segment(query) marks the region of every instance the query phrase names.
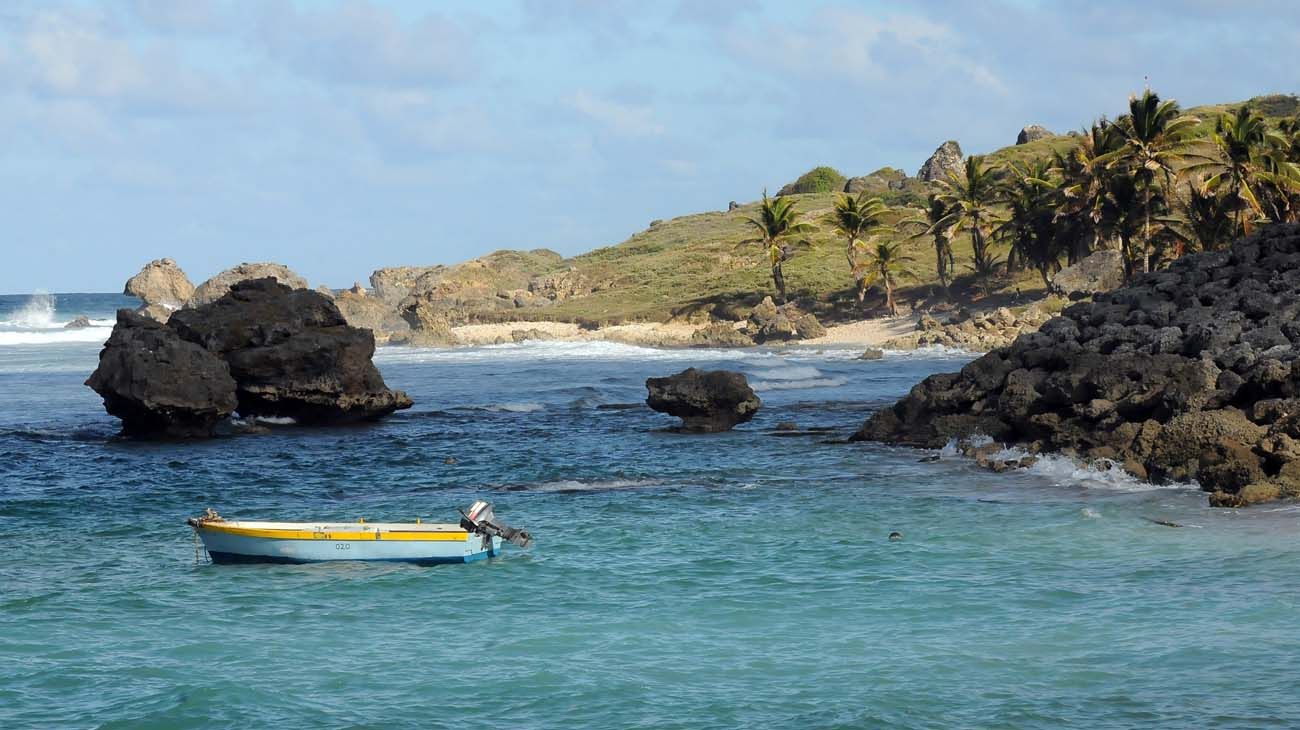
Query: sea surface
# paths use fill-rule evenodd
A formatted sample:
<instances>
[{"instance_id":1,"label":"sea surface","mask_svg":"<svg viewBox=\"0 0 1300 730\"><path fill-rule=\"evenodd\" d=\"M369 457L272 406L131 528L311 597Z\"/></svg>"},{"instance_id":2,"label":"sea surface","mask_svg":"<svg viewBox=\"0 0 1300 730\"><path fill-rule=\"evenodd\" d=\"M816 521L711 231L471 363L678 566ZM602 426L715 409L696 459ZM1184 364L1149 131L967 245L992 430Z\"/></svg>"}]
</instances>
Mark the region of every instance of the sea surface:
<instances>
[{"instance_id":1,"label":"sea surface","mask_svg":"<svg viewBox=\"0 0 1300 730\"><path fill-rule=\"evenodd\" d=\"M389 384L411 394L417 406L374 425L310 430L287 425L266 433L191 443L142 443L115 439L116 423L82 382L93 369L120 295L0 296L0 726L77 728L416 727L613 728L1300 727L1300 546L1295 505L1215 512L1193 487L1157 487L1050 458L1019 474L988 474L960 458L880 445L842 443L866 416L930 373L959 368L972 356L953 352L890 353L880 361L860 361L850 349L660 350L608 343L533 343L453 350L380 348L376 360ZM212 506L228 517L301 520L446 520L477 497L494 501L500 519L534 532L536 548L465 566L418 567L401 565L214 566L203 560L183 519ZM691 366L744 371L765 402L756 419L728 434L684 435L668 430L674 420L644 408L644 379ZM70 332L62 324L83 313L102 326ZM778 435L775 426L794 421L803 435Z\"/></svg>"}]
</instances>

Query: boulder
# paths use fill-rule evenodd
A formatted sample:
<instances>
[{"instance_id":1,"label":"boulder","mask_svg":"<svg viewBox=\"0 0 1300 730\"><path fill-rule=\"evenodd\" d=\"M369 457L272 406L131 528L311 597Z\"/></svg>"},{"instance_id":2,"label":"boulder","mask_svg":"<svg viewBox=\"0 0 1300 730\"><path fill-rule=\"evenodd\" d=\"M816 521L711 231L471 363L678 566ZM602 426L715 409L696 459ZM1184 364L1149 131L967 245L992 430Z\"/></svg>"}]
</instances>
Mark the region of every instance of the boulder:
<instances>
[{"instance_id":1,"label":"boulder","mask_svg":"<svg viewBox=\"0 0 1300 730\"><path fill-rule=\"evenodd\" d=\"M1035 124L1031 124L1022 128L1018 134L1016 140L1016 145L1022 145L1037 140L1055 136L1053 132L1040 125Z\"/></svg>"},{"instance_id":2,"label":"boulder","mask_svg":"<svg viewBox=\"0 0 1300 730\"><path fill-rule=\"evenodd\" d=\"M754 340L746 334L728 323L714 322L694 331L691 336L690 343L692 347L709 347L714 348L737 347L749 347L755 344Z\"/></svg>"},{"instance_id":3,"label":"boulder","mask_svg":"<svg viewBox=\"0 0 1300 730\"><path fill-rule=\"evenodd\" d=\"M854 195L865 192L870 195L881 195L890 191L903 189L908 176L903 171L890 167L885 167L863 176L849 178L844 187L843 192Z\"/></svg>"},{"instance_id":4,"label":"boulder","mask_svg":"<svg viewBox=\"0 0 1300 730\"><path fill-rule=\"evenodd\" d=\"M931 156L926 160L917 173L917 178L927 182L948 179L950 173L956 175L961 174L964 162L964 157L960 146L956 140L949 140L941 144Z\"/></svg>"},{"instance_id":5,"label":"boulder","mask_svg":"<svg viewBox=\"0 0 1300 730\"><path fill-rule=\"evenodd\" d=\"M739 209L740 205L734 200L729 202L727 212L732 212Z\"/></svg>"},{"instance_id":6,"label":"boulder","mask_svg":"<svg viewBox=\"0 0 1300 730\"><path fill-rule=\"evenodd\" d=\"M64 329L84 329L93 326L88 317L84 315L79 315L71 321L64 325Z\"/></svg>"},{"instance_id":7,"label":"boulder","mask_svg":"<svg viewBox=\"0 0 1300 730\"><path fill-rule=\"evenodd\" d=\"M200 346L224 360L237 385L238 411L243 416L289 417L301 424L331 424L376 419L413 404L403 392L389 390L373 363L374 337L369 330L350 327L334 303L315 291L290 288L269 277L236 282L224 296L210 303L176 312L166 325L182 339Z\"/></svg>"},{"instance_id":8,"label":"boulder","mask_svg":"<svg viewBox=\"0 0 1300 730\"><path fill-rule=\"evenodd\" d=\"M144 304L136 311L159 321L166 321L171 312L183 306L193 295L195 288L174 260L167 258L150 261L134 276L127 281L124 287L124 295L139 297Z\"/></svg>"},{"instance_id":9,"label":"boulder","mask_svg":"<svg viewBox=\"0 0 1300 730\"><path fill-rule=\"evenodd\" d=\"M400 316L408 325L409 331L404 340L407 344L419 347L455 346L459 342L454 334L447 316L430 297L409 296L403 302L399 311Z\"/></svg>"},{"instance_id":10,"label":"boulder","mask_svg":"<svg viewBox=\"0 0 1300 730\"><path fill-rule=\"evenodd\" d=\"M762 344L767 342L809 339L820 337L827 332L812 314L804 312L791 302L778 306L769 295L750 312L745 332L755 343Z\"/></svg>"},{"instance_id":11,"label":"boulder","mask_svg":"<svg viewBox=\"0 0 1300 730\"><path fill-rule=\"evenodd\" d=\"M1100 292L1113 290L1124 284L1124 268L1122 254L1117 250L1102 249L1094 252L1076 263L1061 270L1051 280L1051 291L1073 298L1079 298Z\"/></svg>"},{"instance_id":12,"label":"boulder","mask_svg":"<svg viewBox=\"0 0 1300 730\"><path fill-rule=\"evenodd\" d=\"M881 349L875 348L868 348L856 359L863 360L880 360L884 358L884 353Z\"/></svg>"},{"instance_id":13,"label":"boulder","mask_svg":"<svg viewBox=\"0 0 1300 730\"><path fill-rule=\"evenodd\" d=\"M1162 271L1139 275L1125 288L1094 293L1092 301L1076 302L1033 332L1025 332L954 373L935 374L913 388L906 398L873 414L853 438L932 447L978 433L997 440L1121 466L1135 476L1163 481L1197 481L1217 506L1241 506L1300 494L1300 330L1293 326L1300 309L1300 224L1265 226L1225 251L1184 256Z\"/></svg>"},{"instance_id":14,"label":"boulder","mask_svg":"<svg viewBox=\"0 0 1300 730\"><path fill-rule=\"evenodd\" d=\"M224 296L234 284L251 279L270 278L293 289L308 289L307 281L283 265L275 263L242 263L216 275L199 285L187 301L188 307L198 307L211 303Z\"/></svg>"},{"instance_id":15,"label":"boulder","mask_svg":"<svg viewBox=\"0 0 1300 730\"><path fill-rule=\"evenodd\" d=\"M166 325L127 309L118 310L116 325L100 354L98 367L85 383L102 397L106 412L121 419L123 434L141 437L186 438L211 436L217 424L234 412L237 406L236 384L225 361L199 345L182 339Z\"/></svg>"},{"instance_id":16,"label":"boulder","mask_svg":"<svg viewBox=\"0 0 1300 730\"><path fill-rule=\"evenodd\" d=\"M729 430L739 424L751 420L761 405L761 401L750 387L743 373L728 371L705 371L689 368L683 372L665 377L647 379L646 384L649 393L646 402L653 410L682 418L682 430L694 432L719 432Z\"/></svg>"}]
</instances>

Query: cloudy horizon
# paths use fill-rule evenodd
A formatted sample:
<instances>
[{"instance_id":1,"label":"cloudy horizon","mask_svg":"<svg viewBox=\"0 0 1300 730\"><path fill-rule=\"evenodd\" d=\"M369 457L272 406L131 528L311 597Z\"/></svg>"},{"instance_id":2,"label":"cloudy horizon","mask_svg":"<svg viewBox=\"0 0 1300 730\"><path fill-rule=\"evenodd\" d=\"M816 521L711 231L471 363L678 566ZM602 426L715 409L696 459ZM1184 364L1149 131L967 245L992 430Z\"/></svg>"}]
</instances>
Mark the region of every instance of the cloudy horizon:
<instances>
[{"instance_id":1,"label":"cloudy horizon","mask_svg":"<svg viewBox=\"0 0 1300 730\"><path fill-rule=\"evenodd\" d=\"M550 248L569 255L620 242L655 219L675 217L754 199L822 163L854 176L888 165L913 173L938 144L951 137L976 154L1012 144L1020 127L1034 122L1061 133L1123 110L1126 98L1145 84L1189 106L1298 91L1300 70L1285 61L1300 44L1300 6L1279 2L1144 4L1142 13L1119 1L1072 4L1012 0L974 5L954 2L778 4L753 0L722 2L510 2L459 4L349 0L316 3L227 1L19 2L0 8L0 90L10 154L2 182L10 226L0 292L115 291L149 259L174 257L195 282L242 261L278 261L317 284L344 287L382 266L451 263L502 248Z\"/></svg>"}]
</instances>

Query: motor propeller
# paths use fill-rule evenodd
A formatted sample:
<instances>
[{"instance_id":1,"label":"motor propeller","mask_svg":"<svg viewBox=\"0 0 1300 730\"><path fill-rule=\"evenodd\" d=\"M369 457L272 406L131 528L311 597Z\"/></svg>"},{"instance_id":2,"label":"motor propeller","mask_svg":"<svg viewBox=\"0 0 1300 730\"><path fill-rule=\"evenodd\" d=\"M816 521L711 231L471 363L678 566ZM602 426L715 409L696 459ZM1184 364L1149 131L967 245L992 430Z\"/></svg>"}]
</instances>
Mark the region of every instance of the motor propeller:
<instances>
[{"instance_id":1,"label":"motor propeller","mask_svg":"<svg viewBox=\"0 0 1300 730\"><path fill-rule=\"evenodd\" d=\"M460 525L468 531L475 532L491 537L499 537L521 548L530 548L534 542L532 536L526 531L505 525L496 521L492 506L489 502L480 500L473 503L468 510L459 510L461 515Z\"/></svg>"}]
</instances>

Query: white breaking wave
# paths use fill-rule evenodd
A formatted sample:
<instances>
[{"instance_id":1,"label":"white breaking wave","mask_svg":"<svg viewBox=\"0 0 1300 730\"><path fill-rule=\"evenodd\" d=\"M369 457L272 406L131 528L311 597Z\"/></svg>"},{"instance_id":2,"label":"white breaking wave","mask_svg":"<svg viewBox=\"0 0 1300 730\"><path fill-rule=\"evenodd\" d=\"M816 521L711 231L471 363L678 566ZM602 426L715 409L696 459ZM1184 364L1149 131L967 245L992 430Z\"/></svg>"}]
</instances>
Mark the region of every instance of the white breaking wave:
<instances>
[{"instance_id":1,"label":"white breaking wave","mask_svg":"<svg viewBox=\"0 0 1300 730\"><path fill-rule=\"evenodd\" d=\"M1012 472L1035 475L1046 479L1056 486L1075 486L1129 492L1200 489L1195 483L1154 484L1137 478L1124 470L1119 464L1108 459L1099 459L1087 464L1059 454L1033 454L1019 447L1009 446L989 456L990 460L1001 461L1015 460L1032 456L1037 460L1027 468ZM952 439L940 451L940 458L962 457L957 447L957 439ZM969 442L976 447L994 443L992 438L981 435L970 437Z\"/></svg>"},{"instance_id":2,"label":"white breaking wave","mask_svg":"<svg viewBox=\"0 0 1300 730\"><path fill-rule=\"evenodd\" d=\"M508 403L494 404L482 407L482 409L491 412L528 413L541 411L546 408L543 404L532 402L524 402L522 403Z\"/></svg>"},{"instance_id":3,"label":"white breaking wave","mask_svg":"<svg viewBox=\"0 0 1300 730\"><path fill-rule=\"evenodd\" d=\"M297 421L291 417L257 416L253 419L258 423L273 425L296 425Z\"/></svg>"},{"instance_id":4,"label":"white breaking wave","mask_svg":"<svg viewBox=\"0 0 1300 730\"><path fill-rule=\"evenodd\" d=\"M754 391L761 391L794 390L798 389L839 387L846 384L849 380L839 377L823 377L803 380L783 381L774 381L756 380L749 383Z\"/></svg>"},{"instance_id":5,"label":"white breaking wave","mask_svg":"<svg viewBox=\"0 0 1300 730\"><path fill-rule=\"evenodd\" d=\"M13 319L4 322L5 325L30 329L50 329L56 326L54 322L55 302L54 297L44 290L37 290L15 314Z\"/></svg>"},{"instance_id":6,"label":"white breaking wave","mask_svg":"<svg viewBox=\"0 0 1300 730\"><path fill-rule=\"evenodd\" d=\"M655 348L607 341L593 340L589 341L535 341L471 347L437 348L415 348L399 346L377 348L375 359L382 362L471 362L501 360L554 361L577 360L624 360L692 362L726 360L742 362L782 361L778 355L768 351L697 348Z\"/></svg>"},{"instance_id":7,"label":"white breaking wave","mask_svg":"<svg viewBox=\"0 0 1300 730\"><path fill-rule=\"evenodd\" d=\"M70 343L103 343L111 335L112 327L105 327L96 326L80 329L58 329L43 331L0 331L0 346L23 345L36 345Z\"/></svg>"},{"instance_id":8,"label":"white breaking wave","mask_svg":"<svg viewBox=\"0 0 1300 730\"><path fill-rule=\"evenodd\" d=\"M931 345L910 350L894 350L888 349L882 350L887 358L915 359L935 359L972 360L985 353L969 350L938 345Z\"/></svg>"},{"instance_id":9,"label":"white breaking wave","mask_svg":"<svg viewBox=\"0 0 1300 730\"><path fill-rule=\"evenodd\" d=\"M598 491L651 487L660 486L662 482L655 480L627 479L613 479L609 480L592 480L588 481L574 480L560 480L524 487L529 491L549 492Z\"/></svg>"}]
</instances>

